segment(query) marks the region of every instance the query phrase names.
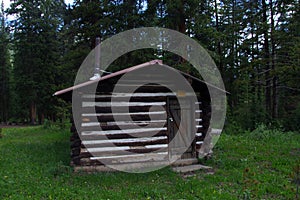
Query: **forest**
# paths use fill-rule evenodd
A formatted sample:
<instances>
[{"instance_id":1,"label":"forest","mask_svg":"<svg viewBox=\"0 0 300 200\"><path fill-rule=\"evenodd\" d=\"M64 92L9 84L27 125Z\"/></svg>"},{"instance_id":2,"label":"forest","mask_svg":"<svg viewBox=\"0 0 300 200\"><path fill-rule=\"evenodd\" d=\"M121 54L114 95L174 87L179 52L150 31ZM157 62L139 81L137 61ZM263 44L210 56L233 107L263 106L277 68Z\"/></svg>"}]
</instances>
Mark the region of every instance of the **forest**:
<instances>
[{"instance_id":1,"label":"forest","mask_svg":"<svg viewBox=\"0 0 300 200\"><path fill-rule=\"evenodd\" d=\"M14 0L8 9L4 9L3 2L1 7L0 18L0 123L41 124L46 120L51 121L58 121L67 117L70 106L58 98L52 96L55 91L72 86L78 69L86 56L95 46L95 38L100 37L104 40L124 31L140 27L162 27L178 31L192 38L204 47L214 60L222 76L226 89L229 93L227 97L228 104L227 109L226 126L234 131L245 129L252 130L260 124L273 127L278 127L287 130L299 130L300 125L300 0L141 0L74 0L73 4L67 4L62 0ZM166 63L188 73L193 73L190 69L188 64L181 59L167 52L158 54L153 50L141 50L128 53L117 60L109 68L111 72L154 59L161 59Z\"/></svg>"}]
</instances>

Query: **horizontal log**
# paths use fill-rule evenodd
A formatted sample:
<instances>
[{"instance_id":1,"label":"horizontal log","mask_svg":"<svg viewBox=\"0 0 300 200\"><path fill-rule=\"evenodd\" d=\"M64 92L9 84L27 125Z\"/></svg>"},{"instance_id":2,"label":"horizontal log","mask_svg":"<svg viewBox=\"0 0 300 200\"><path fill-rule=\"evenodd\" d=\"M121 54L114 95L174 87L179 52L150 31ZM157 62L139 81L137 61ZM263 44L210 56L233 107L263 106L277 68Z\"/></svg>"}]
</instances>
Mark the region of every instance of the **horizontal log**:
<instances>
[{"instance_id":1,"label":"horizontal log","mask_svg":"<svg viewBox=\"0 0 300 200\"><path fill-rule=\"evenodd\" d=\"M176 98L174 97L179 96L178 93L179 92L171 92L151 93L147 92L141 93L134 91L134 93L130 92L129 93L127 89L126 91L122 92L114 92L102 93L96 92L96 95L94 92L88 93L88 91L82 93L82 94L81 98L84 99L111 98L125 98L131 97L129 98L139 97L143 97L147 98L154 97L171 97ZM203 105L202 100L201 94L196 92L197 93L187 93L187 96L196 95L197 101L194 103L197 105Z\"/></svg>"},{"instance_id":2,"label":"horizontal log","mask_svg":"<svg viewBox=\"0 0 300 200\"><path fill-rule=\"evenodd\" d=\"M205 129L203 126L201 127L196 127L196 133L198 133L202 132L203 133Z\"/></svg>"},{"instance_id":3,"label":"horizontal log","mask_svg":"<svg viewBox=\"0 0 300 200\"><path fill-rule=\"evenodd\" d=\"M166 122L166 120L153 120L149 121L126 121L108 122L100 122L102 123L96 122L90 122L82 123L83 128L84 127L93 126L134 126L146 126L152 124L157 124L155 123L161 124L165 124Z\"/></svg>"},{"instance_id":4,"label":"horizontal log","mask_svg":"<svg viewBox=\"0 0 300 200\"><path fill-rule=\"evenodd\" d=\"M143 102L159 102L166 101L167 97L171 97L175 98L178 94L175 92L166 92L164 93L120 93L114 94L114 93L110 95L109 94L97 95L83 95L81 98L82 102L86 102L90 101L95 102ZM201 106L201 102L195 102L196 107L200 107ZM185 94L188 95L194 95L192 94Z\"/></svg>"},{"instance_id":5,"label":"horizontal log","mask_svg":"<svg viewBox=\"0 0 300 200\"><path fill-rule=\"evenodd\" d=\"M133 129L110 129L105 130L101 129L97 130L97 128L95 128L88 130L83 131L81 135L81 139L86 140L95 140L108 139L106 138L113 139L119 139L132 138L151 137L155 135L157 135L156 136L167 135L167 128L166 126L160 127L159 126L155 127L148 126L146 127L137 127L139 128L134 127ZM198 138L204 138L205 134L203 134L202 130L204 129L200 128L195 130L198 132L194 134L198 136ZM127 126L127 128L131 127Z\"/></svg>"},{"instance_id":6,"label":"horizontal log","mask_svg":"<svg viewBox=\"0 0 300 200\"><path fill-rule=\"evenodd\" d=\"M198 141L203 141L205 139L205 135L203 135L199 136L201 135L197 136L196 135L195 139L198 143Z\"/></svg>"},{"instance_id":7,"label":"horizontal log","mask_svg":"<svg viewBox=\"0 0 300 200\"><path fill-rule=\"evenodd\" d=\"M159 111L164 111L166 110L166 106L164 105L147 105L145 106L128 106L130 107L125 106L121 107L121 106L113 108L114 113L117 112L117 113L132 112L140 112ZM99 107L95 106L97 107L83 107L81 111L81 112L86 114L91 113L112 113L112 110L111 106L103 107Z\"/></svg>"},{"instance_id":8,"label":"horizontal log","mask_svg":"<svg viewBox=\"0 0 300 200\"><path fill-rule=\"evenodd\" d=\"M155 145L137 146L124 146L116 147L118 146L108 147L103 147L85 148L81 148L81 153L88 152L94 153L98 153L109 152L110 153L122 151L140 150L155 149L163 149L164 152L167 149L168 145L169 144L155 144Z\"/></svg>"},{"instance_id":9,"label":"horizontal log","mask_svg":"<svg viewBox=\"0 0 300 200\"><path fill-rule=\"evenodd\" d=\"M155 162L163 162L162 164L166 165L179 166L184 166L188 165L197 164L198 163L198 159L194 158L196 157L190 158L180 159L170 164L168 152L165 153L156 153L138 154L109 157L94 157L82 158L78 161L76 165L79 166L97 166L126 164L143 163L148 163L154 165ZM188 156L191 157L191 155Z\"/></svg>"},{"instance_id":10,"label":"horizontal log","mask_svg":"<svg viewBox=\"0 0 300 200\"><path fill-rule=\"evenodd\" d=\"M152 171L163 167L169 165L169 162L141 162L139 163L130 163L114 165L102 165L82 166L75 166L74 168L74 172L77 173L83 172L87 173L100 172L112 172L120 170L122 171L133 172L139 172Z\"/></svg>"},{"instance_id":11,"label":"horizontal log","mask_svg":"<svg viewBox=\"0 0 300 200\"><path fill-rule=\"evenodd\" d=\"M136 121L141 121L160 120L166 120L167 116L166 113L156 112L150 112L149 114L143 113L130 113L123 115L118 115L117 113L104 115L96 116L84 116L82 117L82 121L83 123L90 122L104 122L121 121L129 121L127 120Z\"/></svg>"},{"instance_id":12,"label":"horizontal log","mask_svg":"<svg viewBox=\"0 0 300 200\"><path fill-rule=\"evenodd\" d=\"M85 136L100 135L105 135L122 134L138 134L136 135L146 132L154 132L165 131L168 129L165 127L160 127L158 128L136 128L132 129L116 130L98 131L87 131L81 132L81 137Z\"/></svg>"},{"instance_id":13,"label":"horizontal log","mask_svg":"<svg viewBox=\"0 0 300 200\"><path fill-rule=\"evenodd\" d=\"M155 162L168 161L168 153L166 152L162 153L156 153L138 154L122 155L116 156L96 157L82 158L80 159L80 163L81 165L106 164L112 164L110 165L117 164L125 164L141 162Z\"/></svg>"},{"instance_id":14,"label":"horizontal log","mask_svg":"<svg viewBox=\"0 0 300 200\"><path fill-rule=\"evenodd\" d=\"M163 97L172 96L176 96L176 93L171 92L169 93L136 93L138 92L131 93L127 92L121 93L113 92L115 93L109 93L100 95L90 94L84 94L83 93L82 98L88 99L105 98L111 98L128 97Z\"/></svg>"},{"instance_id":15,"label":"horizontal log","mask_svg":"<svg viewBox=\"0 0 300 200\"><path fill-rule=\"evenodd\" d=\"M119 139L130 138L147 137L162 136L166 136L167 134L167 130L160 130L162 131L152 130L154 131L148 130L150 131L131 133L121 133L103 134L102 135L98 134L81 135L81 139L84 140L97 140L114 139Z\"/></svg>"},{"instance_id":16,"label":"horizontal log","mask_svg":"<svg viewBox=\"0 0 300 200\"><path fill-rule=\"evenodd\" d=\"M144 84L142 85L146 84L153 83L153 80L155 80L155 82L158 82L164 85L165 84L173 83L169 80L167 80L165 76L157 76L157 74L152 74L152 76L149 76L145 77L141 75L140 74L138 78L135 74L135 76L131 76L130 74L126 74L127 78L126 79L122 79L117 83L124 84L140 84L138 85ZM155 78L152 77L154 76Z\"/></svg>"},{"instance_id":17,"label":"horizontal log","mask_svg":"<svg viewBox=\"0 0 300 200\"><path fill-rule=\"evenodd\" d=\"M166 127L167 121L165 120L149 120L145 121L120 121L114 122L116 121L106 122L89 122L81 123L81 131L91 131L110 130L120 130L138 128L161 128Z\"/></svg>"},{"instance_id":18,"label":"horizontal log","mask_svg":"<svg viewBox=\"0 0 300 200\"><path fill-rule=\"evenodd\" d=\"M93 98L81 97L83 98L81 98L83 102L87 101L104 102L120 102L124 101L133 102L159 102L166 101L166 97L167 98L164 94L164 96L152 95L153 94L158 94L156 93L148 93L148 96L133 96L135 95L129 96L130 95L118 96L101 95L97 95ZM160 94L162 93L157 93ZM146 92L145 94L147 94ZM167 94L169 94L168 92Z\"/></svg>"},{"instance_id":19,"label":"horizontal log","mask_svg":"<svg viewBox=\"0 0 300 200\"><path fill-rule=\"evenodd\" d=\"M122 116L127 116L131 115L129 116L138 115L166 115L166 111L162 110L158 111L144 112L122 112L106 113L84 113L83 112L82 117L100 117L111 116L112 114L117 117Z\"/></svg>"},{"instance_id":20,"label":"horizontal log","mask_svg":"<svg viewBox=\"0 0 300 200\"><path fill-rule=\"evenodd\" d=\"M105 148L100 148L96 150L91 151L93 150L90 148L87 149L89 150L85 152L81 152L80 155L81 158L94 157L99 157L97 156L105 157L110 156L108 157L124 155L141 154L150 153L167 152L167 148L156 147L158 148L153 147L149 148L141 147L128 148L127 151L125 148L117 147L112 148L115 149L113 152L111 147L109 150L107 147L107 151ZM156 145L151 145L154 146Z\"/></svg>"},{"instance_id":21,"label":"horizontal log","mask_svg":"<svg viewBox=\"0 0 300 200\"><path fill-rule=\"evenodd\" d=\"M111 113L113 108L114 113L135 112L139 112L160 111L166 111L166 104L164 101L152 102L143 101L137 102L124 102L120 101L114 102L92 102L88 101L90 102L83 102L83 107L81 110L82 113L87 113L85 114L92 113ZM200 110L195 110L196 115L199 119L199 117L203 118L203 112L200 108Z\"/></svg>"},{"instance_id":22,"label":"horizontal log","mask_svg":"<svg viewBox=\"0 0 300 200\"><path fill-rule=\"evenodd\" d=\"M124 92L134 90L138 93L155 93L168 92L172 92L167 87L160 85L155 85L151 84L147 85L142 85L144 86L134 84L118 83L118 92ZM98 85L97 89L97 93L98 92L104 93L113 92L115 88L115 84L114 83L108 84L104 84L100 82ZM93 89L92 87L89 89L91 93ZM134 89L137 88L136 90Z\"/></svg>"},{"instance_id":23,"label":"horizontal log","mask_svg":"<svg viewBox=\"0 0 300 200\"><path fill-rule=\"evenodd\" d=\"M82 143L82 147L90 148L99 147L105 147L124 146L128 146L132 147L137 146L142 146L160 144L166 144L168 143L168 139L167 136L160 136L160 137L140 138L133 138L129 139L129 138L124 139L106 140L102 140L94 141L96 140L88 141L83 141Z\"/></svg>"},{"instance_id":24,"label":"horizontal log","mask_svg":"<svg viewBox=\"0 0 300 200\"><path fill-rule=\"evenodd\" d=\"M133 122L114 124L94 122L95 123L82 123L81 126L81 131L85 131L104 130L120 130L136 128L159 128L166 127L167 123L166 120L162 120L159 122L147 121L143 121L139 123L137 122Z\"/></svg>"},{"instance_id":25,"label":"horizontal log","mask_svg":"<svg viewBox=\"0 0 300 200\"><path fill-rule=\"evenodd\" d=\"M203 141L200 141L196 142L196 150L199 151L203 143Z\"/></svg>"},{"instance_id":26,"label":"horizontal log","mask_svg":"<svg viewBox=\"0 0 300 200\"><path fill-rule=\"evenodd\" d=\"M82 102L82 107L96 107L94 106L101 107L122 107L139 106L163 106L167 104L164 102L117 102L113 101L115 102Z\"/></svg>"}]
</instances>

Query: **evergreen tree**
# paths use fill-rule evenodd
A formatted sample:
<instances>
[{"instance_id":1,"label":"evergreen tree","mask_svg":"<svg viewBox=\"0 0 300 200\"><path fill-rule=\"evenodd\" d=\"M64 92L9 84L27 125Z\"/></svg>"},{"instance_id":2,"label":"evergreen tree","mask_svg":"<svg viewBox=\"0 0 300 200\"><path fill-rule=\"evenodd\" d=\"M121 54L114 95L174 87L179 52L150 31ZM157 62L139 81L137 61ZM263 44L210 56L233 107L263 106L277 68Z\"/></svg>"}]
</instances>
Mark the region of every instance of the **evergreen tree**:
<instances>
[{"instance_id":1,"label":"evergreen tree","mask_svg":"<svg viewBox=\"0 0 300 200\"><path fill-rule=\"evenodd\" d=\"M62 16L61 15L65 6L63 1L59 0L48 0L43 1L33 0L27 1L19 0L14 2L9 10L9 14L15 15L16 19L11 23L14 30L13 42L14 40L14 73L17 98L18 114L20 118L28 119L30 123L35 124L38 118L41 123L45 116L50 115L53 109L52 98L51 96L55 90L55 80L57 72L57 67L60 54L59 53L58 32L62 24Z\"/></svg>"},{"instance_id":2,"label":"evergreen tree","mask_svg":"<svg viewBox=\"0 0 300 200\"><path fill-rule=\"evenodd\" d=\"M253 129L257 123L267 123L275 120L290 119L299 101L298 85L299 79L299 19L299 0L285 1L286 0L259 1L247 0L243 1L237 0L192 0L188 1L180 0L125 0L104 1L96 0L82 1L77 0L73 6L68 8L61 37L64 43L62 57L64 61L59 66L62 80L67 79L67 72L75 74L84 58L95 45L95 37L104 39L123 31L138 27L156 26L174 29L195 39L206 48L216 63L222 75L226 88L231 94L228 99L232 119L239 122L244 128ZM111 65L110 71L115 71L123 67L127 67L159 57L166 63L189 73L194 73L188 64L181 58L170 53L151 50L142 50L128 53L117 60Z\"/></svg>"},{"instance_id":3,"label":"evergreen tree","mask_svg":"<svg viewBox=\"0 0 300 200\"><path fill-rule=\"evenodd\" d=\"M6 27L6 22L4 10L4 5L3 1L2 1L0 13L0 58L1 56L0 63L0 73L1 71L0 78L0 122L7 122L10 116L9 109L10 103L9 79L10 81L10 68L9 45L9 33Z\"/></svg>"}]
</instances>

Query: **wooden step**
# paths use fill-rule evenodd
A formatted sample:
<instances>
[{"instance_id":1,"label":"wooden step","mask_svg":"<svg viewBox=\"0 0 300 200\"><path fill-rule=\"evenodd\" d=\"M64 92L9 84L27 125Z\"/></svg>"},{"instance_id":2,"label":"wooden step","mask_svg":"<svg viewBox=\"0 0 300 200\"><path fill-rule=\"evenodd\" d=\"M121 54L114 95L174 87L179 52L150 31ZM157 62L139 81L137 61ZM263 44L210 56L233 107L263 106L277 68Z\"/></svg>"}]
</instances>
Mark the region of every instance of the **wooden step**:
<instances>
[{"instance_id":1,"label":"wooden step","mask_svg":"<svg viewBox=\"0 0 300 200\"><path fill-rule=\"evenodd\" d=\"M173 171L180 173L185 173L192 172L202 169L211 169L211 167L203 165L197 164L192 164L194 165L181 166L177 167L173 167Z\"/></svg>"}]
</instances>

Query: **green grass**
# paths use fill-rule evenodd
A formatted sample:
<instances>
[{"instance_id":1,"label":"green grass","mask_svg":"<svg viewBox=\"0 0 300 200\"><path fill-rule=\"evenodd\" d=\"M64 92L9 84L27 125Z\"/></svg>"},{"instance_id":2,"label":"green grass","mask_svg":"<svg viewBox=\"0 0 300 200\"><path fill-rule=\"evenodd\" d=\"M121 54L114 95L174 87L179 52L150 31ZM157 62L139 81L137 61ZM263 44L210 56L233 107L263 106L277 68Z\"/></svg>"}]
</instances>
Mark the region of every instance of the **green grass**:
<instances>
[{"instance_id":1,"label":"green grass","mask_svg":"<svg viewBox=\"0 0 300 200\"><path fill-rule=\"evenodd\" d=\"M296 185L292 181L292 175L294 167L300 164L300 134L294 133L284 133L277 131L256 130L252 133L246 133L238 135L222 135L214 150L213 159L206 161L202 159L202 163L213 167L214 171L213 175L203 171L197 172L194 177L186 178L171 171L168 167L158 171L143 174L111 173L83 174L75 174L69 166L69 132L56 129L44 129L40 127L28 127L30 128L3 129L0 141L0 199L223 199L295 199L296 193Z\"/></svg>"}]
</instances>

